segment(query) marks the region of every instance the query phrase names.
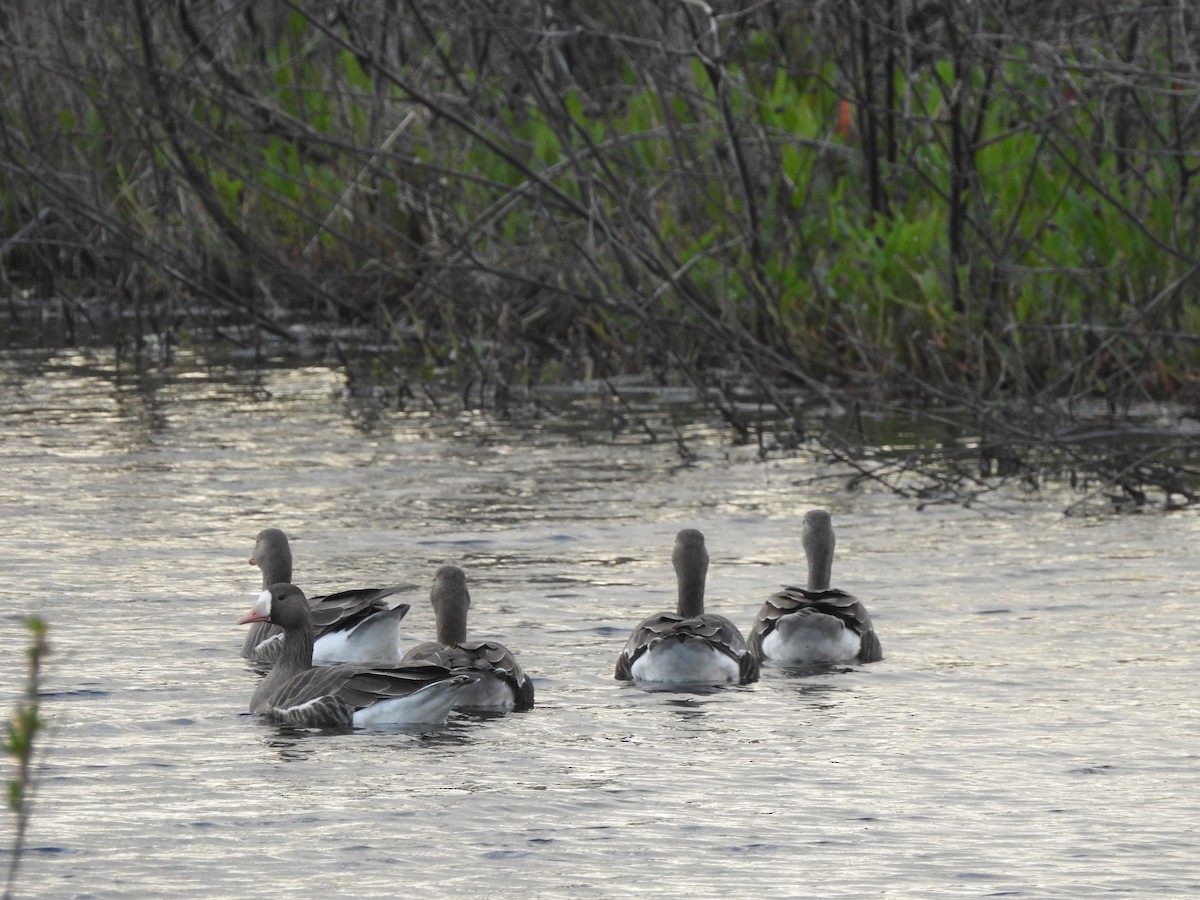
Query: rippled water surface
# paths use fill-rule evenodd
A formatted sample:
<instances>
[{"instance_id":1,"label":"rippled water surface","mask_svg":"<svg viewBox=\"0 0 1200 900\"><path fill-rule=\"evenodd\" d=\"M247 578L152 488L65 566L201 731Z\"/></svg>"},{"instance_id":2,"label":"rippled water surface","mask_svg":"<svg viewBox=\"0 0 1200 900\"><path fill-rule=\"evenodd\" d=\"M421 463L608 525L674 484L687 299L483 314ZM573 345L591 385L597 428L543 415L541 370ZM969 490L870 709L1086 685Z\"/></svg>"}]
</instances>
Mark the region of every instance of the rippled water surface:
<instances>
[{"instance_id":1,"label":"rippled water surface","mask_svg":"<svg viewBox=\"0 0 1200 900\"><path fill-rule=\"evenodd\" d=\"M613 432L601 414L512 425L466 414L366 413L343 396L338 374L318 367L243 374L184 367L170 378L119 377L107 357L20 354L1 357L0 591L1 701L11 709L21 688L22 616L40 613L52 631L44 686L49 729L19 896L807 896L1193 896L1200 892L1196 568L1200 522L1192 512L1089 519L1064 518L1060 499L1000 499L981 509L913 506L883 493L846 493L801 456L762 463L704 422L677 426L695 459L685 465L671 439L651 444L637 427ZM445 729L332 735L282 731L242 713L257 677L241 660L238 618L258 593L257 570L246 565L256 531L274 524L292 535L298 584L313 591L401 580L428 584L440 563L461 564L473 588L472 631L508 643L537 682L537 709L503 718L452 721ZM708 605L747 628L762 599L780 584L803 579L799 518L817 504L833 511L839 540L833 583L857 594L873 613L887 659L875 665L803 677L769 669L757 685L702 694L640 691L611 679L615 657L636 620L673 605L672 538L681 526L704 530L711 554ZM431 635L432 615L422 594L405 622L412 641Z\"/></svg>"}]
</instances>

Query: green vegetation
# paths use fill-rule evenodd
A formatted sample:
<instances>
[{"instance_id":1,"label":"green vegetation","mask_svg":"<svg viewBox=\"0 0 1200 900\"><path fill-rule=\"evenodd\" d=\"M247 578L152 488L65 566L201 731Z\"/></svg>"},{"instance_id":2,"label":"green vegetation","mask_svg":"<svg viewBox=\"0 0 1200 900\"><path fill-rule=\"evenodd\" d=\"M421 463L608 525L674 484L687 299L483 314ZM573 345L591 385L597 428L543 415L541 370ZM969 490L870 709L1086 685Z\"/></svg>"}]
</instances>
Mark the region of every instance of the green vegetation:
<instances>
[{"instance_id":1,"label":"green vegetation","mask_svg":"<svg viewBox=\"0 0 1200 900\"><path fill-rule=\"evenodd\" d=\"M25 697L18 705L6 729L4 748L15 764L16 774L7 783L7 804L14 817L14 826L4 896L6 900L13 894L30 816L33 788L32 765L36 738L44 726L39 713L39 689L41 661L48 652L45 623L39 618L26 619L26 625L32 635L32 643L27 652L28 668Z\"/></svg>"},{"instance_id":2,"label":"green vegetation","mask_svg":"<svg viewBox=\"0 0 1200 900\"><path fill-rule=\"evenodd\" d=\"M874 0L793 5L599 0L585 10L559 4L412 1L344 10L273 0L238 9L133 2L94 18L64 0L47 0L0 16L0 186L0 267L12 291L7 332L19 340L50 304L63 306L73 341L113 327L121 339L255 344L266 336L292 341L303 324L358 372L419 380L453 363L462 379L507 387L554 379L651 371L703 387L741 435L751 427L736 411L741 390L787 416L796 393L965 406L988 418L988 432L1011 410L1101 398L1114 413L1142 399L1195 402L1200 345L1200 219L1195 178L1200 119L1196 13L1083 1L1017 9L1004 2L916 5Z\"/></svg>"}]
</instances>

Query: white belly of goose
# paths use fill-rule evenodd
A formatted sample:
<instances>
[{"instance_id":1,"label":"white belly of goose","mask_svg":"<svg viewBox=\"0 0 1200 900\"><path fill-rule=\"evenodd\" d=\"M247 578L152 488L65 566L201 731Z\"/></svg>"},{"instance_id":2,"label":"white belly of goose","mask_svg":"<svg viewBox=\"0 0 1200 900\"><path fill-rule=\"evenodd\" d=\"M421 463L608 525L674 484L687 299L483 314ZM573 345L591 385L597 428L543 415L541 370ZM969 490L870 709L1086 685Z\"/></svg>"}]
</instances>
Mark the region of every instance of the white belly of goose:
<instances>
[{"instance_id":1,"label":"white belly of goose","mask_svg":"<svg viewBox=\"0 0 1200 900\"><path fill-rule=\"evenodd\" d=\"M808 610L780 617L775 628L762 641L763 655L773 661L788 664L823 663L827 664L855 662L861 649L861 637L845 626L840 618Z\"/></svg>"},{"instance_id":2,"label":"white belly of goose","mask_svg":"<svg viewBox=\"0 0 1200 900\"><path fill-rule=\"evenodd\" d=\"M445 722L449 713L457 704L463 684L452 681L442 681L427 685L407 696L376 702L353 713L353 724L358 727L417 724L440 724Z\"/></svg>"},{"instance_id":3,"label":"white belly of goose","mask_svg":"<svg viewBox=\"0 0 1200 900\"><path fill-rule=\"evenodd\" d=\"M630 670L634 680L650 682L685 683L738 683L740 675L738 663L727 654L720 652L704 641L671 639L656 642L634 662Z\"/></svg>"},{"instance_id":4,"label":"white belly of goose","mask_svg":"<svg viewBox=\"0 0 1200 900\"><path fill-rule=\"evenodd\" d=\"M314 644L313 665L327 665L345 662L400 659L399 620L380 619L373 615L353 628L324 634Z\"/></svg>"}]
</instances>

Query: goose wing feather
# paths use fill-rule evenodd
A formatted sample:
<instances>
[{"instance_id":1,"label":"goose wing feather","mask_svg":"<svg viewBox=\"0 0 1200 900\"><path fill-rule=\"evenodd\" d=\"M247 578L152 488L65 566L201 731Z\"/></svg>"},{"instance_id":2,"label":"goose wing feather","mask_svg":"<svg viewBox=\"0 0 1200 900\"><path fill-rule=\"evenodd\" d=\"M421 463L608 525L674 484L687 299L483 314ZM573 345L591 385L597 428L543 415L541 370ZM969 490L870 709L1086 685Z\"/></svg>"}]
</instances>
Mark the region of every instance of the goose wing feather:
<instances>
[{"instance_id":1,"label":"goose wing feather","mask_svg":"<svg viewBox=\"0 0 1200 900\"><path fill-rule=\"evenodd\" d=\"M763 639L775 629L780 619L803 610L808 610L839 618L847 628L860 636L862 643L859 658L861 662L873 662L883 658L881 645L865 606L852 595L839 589L813 591L793 586L787 586L766 600L757 616L749 638L750 646L756 655L760 654Z\"/></svg>"},{"instance_id":2,"label":"goose wing feather","mask_svg":"<svg viewBox=\"0 0 1200 900\"><path fill-rule=\"evenodd\" d=\"M509 650L500 643L484 640L470 640L460 644L446 645L435 642L427 642L411 648L405 656L405 660L422 660L438 664L457 672L467 671L478 674L485 673L499 676L512 688L514 695L514 709L520 711L532 708L534 704L534 688L531 680Z\"/></svg>"},{"instance_id":3,"label":"goose wing feather","mask_svg":"<svg viewBox=\"0 0 1200 900\"><path fill-rule=\"evenodd\" d=\"M383 588L352 589L317 598L310 603L315 636L319 638L326 633L350 629L365 619L379 612L389 611L390 605L386 599L402 591L415 589L415 585L395 585ZM398 604L395 609L403 607L406 614L408 610L408 604Z\"/></svg>"},{"instance_id":4,"label":"goose wing feather","mask_svg":"<svg viewBox=\"0 0 1200 900\"><path fill-rule=\"evenodd\" d=\"M311 668L289 679L270 699L271 712L275 717L285 721L296 721L303 709L307 725L320 720L319 713L330 710L338 710L328 723L332 725L339 725L356 711L379 701L407 696L428 685L449 678L452 674L448 668L434 663L381 663L346 664Z\"/></svg>"},{"instance_id":5,"label":"goose wing feather","mask_svg":"<svg viewBox=\"0 0 1200 900\"><path fill-rule=\"evenodd\" d=\"M659 641L674 638L689 638L702 640L739 663L741 683L749 683L758 679L758 662L747 652L748 648L740 632L732 622L724 616L708 613L688 618L675 613L663 612L643 620L633 631L617 662L615 678L631 681L633 663Z\"/></svg>"}]
</instances>

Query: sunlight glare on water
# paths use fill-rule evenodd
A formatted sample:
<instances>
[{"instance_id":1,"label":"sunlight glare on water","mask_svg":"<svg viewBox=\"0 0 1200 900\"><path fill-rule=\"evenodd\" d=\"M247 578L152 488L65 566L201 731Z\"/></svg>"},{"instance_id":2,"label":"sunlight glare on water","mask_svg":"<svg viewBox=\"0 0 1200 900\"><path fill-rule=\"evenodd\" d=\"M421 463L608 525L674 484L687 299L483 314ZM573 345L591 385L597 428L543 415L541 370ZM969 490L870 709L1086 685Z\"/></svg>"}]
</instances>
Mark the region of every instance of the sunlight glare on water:
<instances>
[{"instance_id":1,"label":"sunlight glare on water","mask_svg":"<svg viewBox=\"0 0 1200 900\"><path fill-rule=\"evenodd\" d=\"M52 647L43 687L49 721L19 896L275 896L286 890L314 896L930 896L1196 895L1197 685L1194 552L1200 528L1194 512L1088 519L1065 518L1055 498L998 497L982 508L914 507L888 494L810 487L817 464L801 455L764 462L704 421L679 426L695 461L631 428L614 433L600 415L504 422L479 414L381 412L367 417L344 394L341 376L318 366L247 373L187 366L167 378L121 374L104 355L18 353L0 361L5 583L0 588L1 699L11 708L21 689L22 617L36 612L49 622ZM404 580L423 585L404 624L409 641L432 636L426 586L441 563L462 565L471 583L471 632L507 643L536 681L533 712L483 720L457 718L440 730L318 734L277 729L243 713L257 677L241 660L238 618L258 593L258 571L247 564L256 531L273 524L291 535L298 583L311 592ZM884 662L805 676L768 668L759 684L704 693L642 691L611 678L616 656L634 623L675 603L670 550L679 527L701 528L709 546L708 606L747 629L759 604L781 584L804 582L799 518L814 505L831 509L839 538L833 582L866 602L884 644Z\"/></svg>"}]
</instances>

